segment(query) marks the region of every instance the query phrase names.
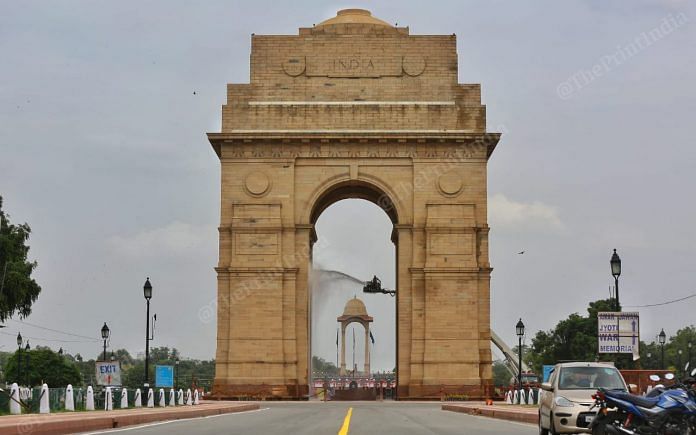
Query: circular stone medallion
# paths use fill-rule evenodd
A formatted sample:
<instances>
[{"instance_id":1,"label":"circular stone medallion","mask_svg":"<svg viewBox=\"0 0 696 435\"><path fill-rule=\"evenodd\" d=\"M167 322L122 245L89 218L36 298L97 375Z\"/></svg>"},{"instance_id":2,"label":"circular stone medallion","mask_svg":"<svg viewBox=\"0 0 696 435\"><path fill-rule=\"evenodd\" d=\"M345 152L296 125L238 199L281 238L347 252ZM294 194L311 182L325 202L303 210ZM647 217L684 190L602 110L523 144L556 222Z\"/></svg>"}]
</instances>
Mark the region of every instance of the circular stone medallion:
<instances>
[{"instance_id":1,"label":"circular stone medallion","mask_svg":"<svg viewBox=\"0 0 696 435\"><path fill-rule=\"evenodd\" d=\"M438 177L438 185L439 189L443 194L448 195L455 195L460 192L463 186L462 180L459 174L454 171L450 171Z\"/></svg>"},{"instance_id":2,"label":"circular stone medallion","mask_svg":"<svg viewBox=\"0 0 696 435\"><path fill-rule=\"evenodd\" d=\"M268 178L264 173L260 172L252 172L248 174L245 180L245 185L248 193L254 196L260 196L264 194L268 191L270 186L270 182Z\"/></svg>"},{"instance_id":3,"label":"circular stone medallion","mask_svg":"<svg viewBox=\"0 0 696 435\"><path fill-rule=\"evenodd\" d=\"M417 76L421 75L424 71L426 66L425 59L419 56L405 56L403 59L403 71L409 76Z\"/></svg>"}]
</instances>

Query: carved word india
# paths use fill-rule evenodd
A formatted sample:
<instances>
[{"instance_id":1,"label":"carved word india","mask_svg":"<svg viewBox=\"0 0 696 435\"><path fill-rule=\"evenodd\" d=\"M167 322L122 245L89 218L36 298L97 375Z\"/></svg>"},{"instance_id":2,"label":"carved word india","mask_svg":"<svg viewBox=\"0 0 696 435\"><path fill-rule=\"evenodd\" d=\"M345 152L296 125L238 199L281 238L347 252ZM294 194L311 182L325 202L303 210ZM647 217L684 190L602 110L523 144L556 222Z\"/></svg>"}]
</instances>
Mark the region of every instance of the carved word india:
<instances>
[{"instance_id":1,"label":"carved word india","mask_svg":"<svg viewBox=\"0 0 696 435\"><path fill-rule=\"evenodd\" d=\"M375 67L372 59L368 58L364 59L356 58L343 58L341 59L335 59L333 62L333 68L335 72L340 70L345 71L370 70L374 70Z\"/></svg>"}]
</instances>

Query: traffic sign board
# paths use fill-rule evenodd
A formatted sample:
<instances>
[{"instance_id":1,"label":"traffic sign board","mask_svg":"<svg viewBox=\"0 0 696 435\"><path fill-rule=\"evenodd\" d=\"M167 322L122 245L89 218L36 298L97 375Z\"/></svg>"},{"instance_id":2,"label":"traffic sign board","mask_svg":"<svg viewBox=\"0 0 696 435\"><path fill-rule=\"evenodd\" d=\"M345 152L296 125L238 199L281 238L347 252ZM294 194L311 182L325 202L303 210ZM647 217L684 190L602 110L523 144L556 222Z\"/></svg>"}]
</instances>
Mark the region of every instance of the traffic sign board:
<instances>
[{"instance_id":1,"label":"traffic sign board","mask_svg":"<svg viewBox=\"0 0 696 435\"><path fill-rule=\"evenodd\" d=\"M598 312L598 337L599 353L632 353L634 361L639 358L639 344L640 340L639 317L639 312Z\"/></svg>"}]
</instances>

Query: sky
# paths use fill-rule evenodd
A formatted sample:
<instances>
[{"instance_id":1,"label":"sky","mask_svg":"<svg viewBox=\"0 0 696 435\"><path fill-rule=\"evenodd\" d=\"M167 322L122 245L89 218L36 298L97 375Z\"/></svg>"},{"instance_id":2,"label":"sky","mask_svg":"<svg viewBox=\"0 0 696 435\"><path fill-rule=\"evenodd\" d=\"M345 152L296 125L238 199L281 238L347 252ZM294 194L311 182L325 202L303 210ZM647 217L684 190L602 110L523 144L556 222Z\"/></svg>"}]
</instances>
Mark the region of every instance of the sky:
<instances>
[{"instance_id":1,"label":"sky","mask_svg":"<svg viewBox=\"0 0 696 435\"><path fill-rule=\"evenodd\" d=\"M508 342L516 341L514 325L521 316L530 336L575 312L584 313L589 301L607 297L613 280L608 263L614 247L624 260L619 290L624 307L658 303L694 294L696 150L689 132L696 109L695 3L684 0L452 1L348 2L292 1L40 1L0 2L0 194L13 222L31 225L30 256L39 263L34 276L44 289L25 324L11 319L0 332L0 350L13 350L18 331L34 345L45 345L94 358L100 350L99 330L106 321L112 332L110 347L143 353L145 305L141 288L148 275L154 288L151 311L158 314L153 346L177 347L186 357L212 358L215 350L215 272L219 210L219 162L204 133L218 131L226 83L249 83L250 34L293 34L348 7L369 8L376 17L410 28L412 34L457 34L460 83L481 83L489 130L504 134L489 163L489 213L492 267L492 328ZM331 249L317 252L314 263L365 279L374 274L394 277L388 218L377 208L361 201L344 201L327 209L318 224L319 235L332 241ZM642 338L650 342L662 327L668 335L693 322L696 298L675 304L640 309ZM383 355L375 355L374 368L394 367L388 345L392 324L374 329ZM367 304L371 315L386 319L394 313L389 296ZM324 338L315 353L334 359L334 338ZM353 291L345 287L329 304L339 310ZM384 236L370 255L361 257L378 233ZM329 332L335 329L334 313L323 318Z\"/></svg>"}]
</instances>

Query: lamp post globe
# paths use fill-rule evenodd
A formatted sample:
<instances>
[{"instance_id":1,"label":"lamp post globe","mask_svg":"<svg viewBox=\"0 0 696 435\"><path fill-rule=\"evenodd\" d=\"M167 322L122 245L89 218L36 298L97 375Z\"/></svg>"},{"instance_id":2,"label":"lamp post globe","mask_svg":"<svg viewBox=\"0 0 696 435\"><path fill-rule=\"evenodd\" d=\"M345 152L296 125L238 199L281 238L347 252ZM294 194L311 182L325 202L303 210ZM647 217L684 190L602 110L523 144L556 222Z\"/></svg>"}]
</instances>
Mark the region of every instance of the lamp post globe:
<instances>
[{"instance_id":1,"label":"lamp post globe","mask_svg":"<svg viewBox=\"0 0 696 435\"><path fill-rule=\"evenodd\" d=\"M148 277L143 287L144 297L145 299L150 300L152 297L152 286L150 282Z\"/></svg>"},{"instance_id":2,"label":"lamp post globe","mask_svg":"<svg viewBox=\"0 0 696 435\"><path fill-rule=\"evenodd\" d=\"M664 329L663 328L658 336L658 339L661 346L661 367L663 371L665 368L664 347L666 340L666 335L664 331Z\"/></svg>"},{"instance_id":3,"label":"lamp post globe","mask_svg":"<svg viewBox=\"0 0 696 435\"><path fill-rule=\"evenodd\" d=\"M615 249L610 260L611 269L612 275L615 280L615 291L616 295L615 304L615 310L618 311L620 310L619 295L619 289L618 280L621 273L621 260Z\"/></svg>"},{"instance_id":4,"label":"lamp post globe","mask_svg":"<svg viewBox=\"0 0 696 435\"><path fill-rule=\"evenodd\" d=\"M518 390L518 400L521 404L522 384L522 339L524 335L525 329L524 324L520 318L516 325L516 333L518 337Z\"/></svg>"},{"instance_id":5,"label":"lamp post globe","mask_svg":"<svg viewBox=\"0 0 696 435\"><path fill-rule=\"evenodd\" d=\"M106 350L107 341L110 335L110 330L105 322L102 328L101 329L101 336L103 340L103 361L107 361Z\"/></svg>"},{"instance_id":6,"label":"lamp post globe","mask_svg":"<svg viewBox=\"0 0 696 435\"><path fill-rule=\"evenodd\" d=\"M22 333L18 333L16 341L19 348L20 347L21 347L23 340L21 334Z\"/></svg>"}]
</instances>

